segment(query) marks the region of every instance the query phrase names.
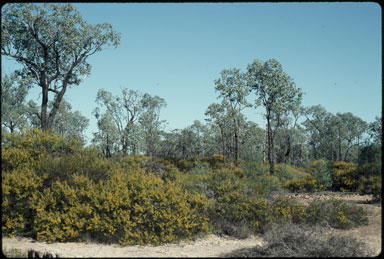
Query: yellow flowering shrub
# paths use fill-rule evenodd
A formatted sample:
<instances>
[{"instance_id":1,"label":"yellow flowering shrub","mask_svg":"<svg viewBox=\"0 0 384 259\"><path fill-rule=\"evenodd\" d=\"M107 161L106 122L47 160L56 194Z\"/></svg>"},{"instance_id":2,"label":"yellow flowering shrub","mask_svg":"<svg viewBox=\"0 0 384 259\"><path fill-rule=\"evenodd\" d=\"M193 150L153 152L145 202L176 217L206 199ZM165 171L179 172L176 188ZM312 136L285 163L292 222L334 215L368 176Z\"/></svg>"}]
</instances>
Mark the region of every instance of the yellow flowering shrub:
<instances>
[{"instance_id":1,"label":"yellow flowering shrub","mask_svg":"<svg viewBox=\"0 0 384 259\"><path fill-rule=\"evenodd\" d=\"M20 233L31 227L31 222L33 215L29 208L28 202L31 196L38 191L42 184L42 179L36 175L32 169L28 168L18 168L10 172L2 172L2 233L11 236L15 234Z\"/></svg>"},{"instance_id":2,"label":"yellow flowering shrub","mask_svg":"<svg viewBox=\"0 0 384 259\"><path fill-rule=\"evenodd\" d=\"M183 237L190 237L195 234L206 231L208 227L208 223L205 213L207 201L206 196L188 192L184 192L180 186L170 181L166 183L158 176L151 173L147 173L142 169L138 169L130 174L122 172L117 172L105 183L107 187L105 193L115 189L120 190L120 195L110 194L111 198L115 196L120 197L119 202L129 201L130 205L126 204L121 207L114 208L114 213L108 212L108 208L101 209L100 217L102 220L112 222L113 228L119 230L118 236L120 244L132 244L155 243L171 242ZM125 207L129 208L129 213L121 214L116 211ZM98 199L105 199L109 194L103 195L101 193ZM96 205L106 203L95 199ZM115 205L119 205L118 201Z\"/></svg>"},{"instance_id":3,"label":"yellow flowering shrub","mask_svg":"<svg viewBox=\"0 0 384 259\"><path fill-rule=\"evenodd\" d=\"M382 201L382 176L380 175L378 176L366 176L368 177L362 176L361 175L360 182L358 189L359 193L366 194L372 194L375 201Z\"/></svg>"},{"instance_id":4,"label":"yellow flowering shrub","mask_svg":"<svg viewBox=\"0 0 384 259\"><path fill-rule=\"evenodd\" d=\"M309 173L306 173L304 178L296 178L292 180L288 180L283 186L285 188L293 192L312 192L316 190L317 185L316 181L313 176Z\"/></svg>"},{"instance_id":5,"label":"yellow flowering shrub","mask_svg":"<svg viewBox=\"0 0 384 259\"><path fill-rule=\"evenodd\" d=\"M238 167L236 167L233 169L233 173L237 176L241 178L245 178L245 175L244 170Z\"/></svg>"},{"instance_id":6,"label":"yellow flowering shrub","mask_svg":"<svg viewBox=\"0 0 384 259\"><path fill-rule=\"evenodd\" d=\"M82 145L80 141L73 138L68 138L64 139L58 134L47 132L37 128L26 130L21 130L18 132L9 133L4 135L5 148L12 147L19 148L25 150L30 153L31 157L36 157L40 154L47 152L54 156L58 156L64 154L76 152L77 150L81 149Z\"/></svg>"},{"instance_id":7,"label":"yellow flowering shrub","mask_svg":"<svg viewBox=\"0 0 384 259\"><path fill-rule=\"evenodd\" d=\"M64 139L59 134L52 134L36 128L29 130L21 130L18 132L8 133L2 132L2 138L3 144L1 148L1 153L2 171L8 171L22 167L33 168L38 175L41 171L41 163L51 160L53 158L57 158L69 154L74 154L81 150L82 146L80 142L72 138Z\"/></svg>"},{"instance_id":8,"label":"yellow flowering shrub","mask_svg":"<svg viewBox=\"0 0 384 259\"><path fill-rule=\"evenodd\" d=\"M203 162L207 162L209 163L211 168L214 169L219 169L223 167L224 165L224 156L221 154L213 154L213 155L208 157L204 157L202 160Z\"/></svg>"},{"instance_id":9,"label":"yellow flowering shrub","mask_svg":"<svg viewBox=\"0 0 384 259\"><path fill-rule=\"evenodd\" d=\"M359 177L357 167L358 166L354 163L349 163L341 161L337 162L332 163L332 173L333 187L335 190L339 190L343 192L355 191L358 189L359 183Z\"/></svg>"},{"instance_id":10,"label":"yellow flowering shrub","mask_svg":"<svg viewBox=\"0 0 384 259\"><path fill-rule=\"evenodd\" d=\"M271 204L271 213L275 219L275 221L282 222L296 223L300 223L304 222L307 216L306 212L305 211L305 205L299 203L295 200L290 198L285 198L281 196L278 196Z\"/></svg>"},{"instance_id":11,"label":"yellow flowering shrub","mask_svg":"<svg viewBox=\"0 0 384 259\"><path fill-rule=\"evenodd\" d=\"M68 181L56 181L52 187L34 195L30 206L37 212L34 221L34 227L37 234L37 239L51 242L79 240L86 234L97 240L103 241L118 242L123 245L132 244L160 243L176 241L181 238L188 238L200 232L208 231L208 220L205 214L207 200L205 196L197 193L186 192L177 184L173 182L164 182L159 176L146 172L142 169L138 168L129 172L124 169L115 169L111 176L108 180L100 181L96 184L85 176L75 175Z\"/></svg>"}]
</instances>

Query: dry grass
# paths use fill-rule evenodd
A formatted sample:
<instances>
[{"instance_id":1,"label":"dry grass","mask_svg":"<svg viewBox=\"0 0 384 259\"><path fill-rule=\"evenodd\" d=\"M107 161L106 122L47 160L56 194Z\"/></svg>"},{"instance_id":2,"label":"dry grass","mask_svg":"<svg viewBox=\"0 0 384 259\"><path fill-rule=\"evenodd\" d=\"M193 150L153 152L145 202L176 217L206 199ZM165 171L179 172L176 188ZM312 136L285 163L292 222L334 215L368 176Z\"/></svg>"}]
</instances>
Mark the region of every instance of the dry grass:
<instances>
[{"instance_id":1,"label":"dry grass","mask_svg":"<svg viewBox=\"0 0 384 259\"><path fill-rule=\"evenodd\" d=\"M257 246L253 248L237 250L229 254L222 255L225 257L360 257L369 256L371 253L370 249L363 243L359 242L355 238L332 234L324 235L326 228L319 226L310 226L302 225L287 224L276 226L267 232L266 231L264 238L266 245L261 247Z\"/></svg>"}]
</instances>

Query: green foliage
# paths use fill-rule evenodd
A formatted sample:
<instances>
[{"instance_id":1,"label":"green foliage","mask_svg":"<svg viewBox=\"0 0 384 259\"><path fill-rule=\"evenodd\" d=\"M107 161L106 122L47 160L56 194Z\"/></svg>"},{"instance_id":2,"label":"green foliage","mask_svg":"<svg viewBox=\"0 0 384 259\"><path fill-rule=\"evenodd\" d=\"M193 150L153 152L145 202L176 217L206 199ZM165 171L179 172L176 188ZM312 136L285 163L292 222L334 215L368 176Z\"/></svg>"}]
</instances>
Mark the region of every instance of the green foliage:
<instances>
[{"instance_id":1,"label":"green foliage","mask_svg":"<svg viewBox=\"0 0 384 259\"><path fill-rule=\"evenodd\" d=\"M309 167L309 171L313 176L315 179L317 183L319 191L320 190L329 190L332 186L333 182L332 181L332 172L330 168L329 167L328 162L322 159L318 160L313 160Z\"/></svg>"},{"instance_id":2,"label":"green foliage","mask_svg":"<svg viewBox=\"0 0 384 259\"><path fill-rule=\"evenodd\" d=\"M269 173L265 175L257 175L249 176L245 179L247 180L245 184L249 190L251 196L252 195L266 196L272 193L281 190L281 185L279 180L278 177L274 176L270 176Z\"/></svg>"},{"instance_id":3,"label":"green foliage","mask_svg":"<svg viewBox=\"0 0 384 259\"><path fill-rule=\"evenodd\" d=\"M27 79L19 78L16 73L12 73L9 77L7 74L1 77L1 126L7 128L12 133L15 129L19 129L27 125L27 120L25 116L27 108L25 101L31 82Z\"/></svg>"},{"instance_id":4,"label":"green foliage","mask_svg":"<svg viewBox=\"0 0 384 259\"><path fill-rule=\"evenodd\" d=\"M42 88L43 100L41 112L41 126L45 129L51 129L62 98L68 86L79 85L84 77L90 74L91 66L87 61L88 57L102 50L104 46L118 46L120 41L120 34L115 32L110 24L104 23L90 26L81 16L78 10L71 3L63 4L47 3L43 4L19 3L11 3L2 10L1 30L2 48L1 54L14 59L24 67L17 72L25 78L32 78L35 84ZM53 91L55 104L49 113L47 109L49 89Z\"/></svg>"},{"instance_id":5,"label":"green foliage","mask_svg":"<svg viewBox=\"0 0 384 259\"><path fill-rule=\"evenodd\" d=\"M102 156L99 151L92 147L88 147L80 150L74 154L66 154L58 157L43 159L39 161L36 171L40 174L46 174L47 176L44 181L44 186L48 186L57 180L67 180L74 174L83 174L88 176L92 180L96 182L108 178L110 175L110 171L117 166L107 159Z\"/></svg>"},{"instance_id":6,"label":"green foliage","mask_svg":"<svg viewBox=\"0 0 384 259\"><path fill-rule=\"evenodd\" d=\"M191 170L190 173L195 174L207 174L211 172L212 170L209 164L210 163L199 161L201 160L197 160L194 162L194 166Z\"/></svg>"},{"instance_id":7,"label":"green foliage","mask_svg":"<svg viewBox=\"0 0 384 259\"><path fill-rule=\"evenodd\" d=\"M89 237L93 240L104 242L117 242L124 245L137 244L173 242L183 238L189 238L212 229L216 233L243 237L255 232L265 232L275 223L299 223L318 224L324 222L335 228L349 228L366 223L365 212L358 207L351 206L338 200L312 202L307 206L294 200L280 197L270 199L271 193L283 187L297 191L313 191L317 185L314 177L309 173L304 174L304 169L282 164L276 166L277 170L275 176L270 176L267 163L252 173L236 167L231 169L222 162L220 156L213 156L200 160L190 159L194 166L188 173L182 173L168 160L140 155L130 156L122 155L107 159L98 151L92 147L84 148L77 142L67 141L58 136L34 129L30 131L3 135L2 162L5 167L2 176L3 233L9 236L28 233L39 240L51 242L64 241L81 241ZM361 165L359 169L367 172L361 186L368 187L365 191L373 193L381 191L378 185L376 171L368 165ZM308 169L310 172L319 168L317 161ZM345 164L333 164L339 170L345 169Z\"/></svg>"},{"instance_id":8,"label":"green foliage","mask_svg":"<svg viewBox=\"0 0 384 259\"><path fill-rule=\"evenodd\" d=\"M266 215L267 202L256 198L254 199L249 199L246 193L243 180L238 177L234 172L228 169L222 169L220 170L214 170L208 179L208 188L212 190L213 194L213 198L209 208L209 218L217 233L241 236L245 234L249 229L254 230L258 229L260 225L264 225L259 222L264 220L262 216Z\"/></svg>"},{"instance_id":9,"label":"green foliage","mask_svg":"<svg viewBox=\"0 0 384 259\"><path fill-rule=\"evenodd\" d=\"M275 174L278 178L280 183L283 185L288 181L298 178L306 177L305 176L305 169L286 164L279 164L275 165Z\"/></svg>"}]
</instances>

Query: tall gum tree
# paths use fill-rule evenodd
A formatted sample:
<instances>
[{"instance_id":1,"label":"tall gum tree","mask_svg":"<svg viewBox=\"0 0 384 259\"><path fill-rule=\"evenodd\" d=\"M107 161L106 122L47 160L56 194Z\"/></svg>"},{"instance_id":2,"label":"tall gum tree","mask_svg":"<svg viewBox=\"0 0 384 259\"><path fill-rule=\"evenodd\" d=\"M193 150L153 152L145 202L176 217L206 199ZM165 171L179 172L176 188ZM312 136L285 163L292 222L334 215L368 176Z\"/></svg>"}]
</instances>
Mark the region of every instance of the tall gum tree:
<instances>
[{"instance_id":1,"label":"tall gum tree","mask_svg":"<svg viewBox=\"0 0 384 259\"><path fill-rule=\"evenodd\" d=\"M281 116L284 112L295 109L293 107L300 105L302 97L302 93L300 88L296 88L295 84L292 78L284 72L281 64L276 59L270 59L265 62L255 59L247 68L248 86L256 95L255 107L262 106L265 108L265 116L267 123L268 160L270 165L270 174L274 175L275 155L274 138L276 131L281 125Z\"/></svg>"},{"instance_id":2,"label":"tall gum tree","mask_svg":"<svg viewBox=\"0 0 384 259\"><path fill-rule=\"evenodd\" d=\"M252 106L247 102L246 98L249 94L249 90L247 86L246 78L245 74L238 69L224 69L221 73L221 77L215 81L215 90L219 93L219 97L217 97L227 101L229 105L228 108L229 109L228 113L231 120L233 143L231 150L232 156L234 160L236 167L238 163L239 151L239 141L240 129L245 123L245 118L241 112L247 107Z\"/></svg>"},{"instance_id":3,"label":"tall gum tree","mask_svg":"<svg viewBox=\"0 0 384 259\"><path fill-rule=\"evenodd\" d=\"M87 61L88 57L102 50L104 46L118 46L120 41L120 34L114 31L111 25L107 23L90 25L85 22L76 8L71 4L50 4L13 3L5 5L2 10L1 33L1 55L12 58L21 64L23 68L17 71L20 76L33 78L35 84L42 88L41 117L41 126L44 130L51 129L61 102L69 86L79 85L84 77L89 75L91 71L91 66ZM49 93L54 93L53 105L48 114Z\"/></svg>"}]
</instances>

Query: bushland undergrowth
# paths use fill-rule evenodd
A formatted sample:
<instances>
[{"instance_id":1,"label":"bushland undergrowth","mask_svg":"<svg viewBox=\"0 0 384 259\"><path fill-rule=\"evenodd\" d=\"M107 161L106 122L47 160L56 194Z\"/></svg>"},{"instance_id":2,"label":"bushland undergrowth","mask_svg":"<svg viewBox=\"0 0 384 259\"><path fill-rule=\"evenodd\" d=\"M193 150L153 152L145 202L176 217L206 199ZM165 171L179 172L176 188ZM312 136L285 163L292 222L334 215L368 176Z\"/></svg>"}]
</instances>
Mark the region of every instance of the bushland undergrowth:
<instances>
[{"instance_id":1,"label":"bushland undergrowth","mask_svg":"<svg viewBox=\"0 0 384 259\"><path fill-rule=\"evenodd\" d=\"M311 225L326 224L334 228L352 228L367 223L366 212L340 200L321 201L316 200L307 205L302 204L294 200L270 194L283 191L313 192L319 190L354 191L373 194L381 200L381 181L376 181L381 175L374 171L371 164L360 166L344 162L330 163L326 161L315 161L306 169L283 164L277 165L276 175L270 176L267 164L261 164L257 170L251 170L246 161L241 161L240 167L232 167L224 161L223 156L219 155L191 160L173 160L140 155L130 156L117 156L107 159L92 147L83 148L80 143L73 139L64 139L56 135L34 129L11 134L2 134L2 232L4 236L29 235L37 239L50 242L63 241L80 241L89 240L126 245L131 244L160 244L203 235L209 232L244 237L252 233L267 233L276 224L304 224ZM369 174L358 174L363 170L369 171Z\"/></svg>"}]
</instances>

